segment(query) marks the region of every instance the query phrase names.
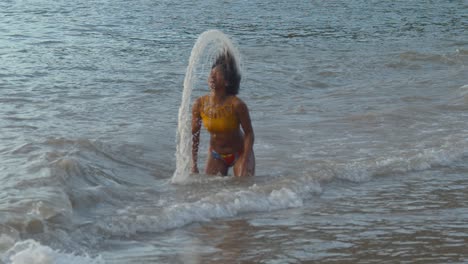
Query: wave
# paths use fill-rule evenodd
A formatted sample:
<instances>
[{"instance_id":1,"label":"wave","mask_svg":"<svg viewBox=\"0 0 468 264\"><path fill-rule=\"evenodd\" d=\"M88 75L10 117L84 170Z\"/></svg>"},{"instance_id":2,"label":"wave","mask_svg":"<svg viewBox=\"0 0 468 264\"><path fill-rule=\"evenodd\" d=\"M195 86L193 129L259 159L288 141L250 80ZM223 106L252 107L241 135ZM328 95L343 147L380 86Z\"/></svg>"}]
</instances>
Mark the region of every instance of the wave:
<instances>
[{"instance_id":1,"label":"wave","mask_svg":"<svg viewBox=\"0 0 468 264\"><path fill-rule=\"evenodd\" d=\"M22 210L8 208L19 213L10 215L9 220L0 223L14 228L15 232L0 232L0 253L7 248L11 248L1 259L6 263L24 263L21 256L28 257L39 254L47 261L60 257L81 263L96 261L92 258L78 256L57 251L31 240L18 242L19 238L33 238L59 245L65 250L82 248L86 240L90 250L105 238L131 236L140 233L158 233L196 223L232 217L248 213L258 213L297 207L301 207L306 203L314 203L314 197L319 196L327 183L339 180L362 182L389 175L404 175L416 171L422 171L441 166L450 166L468 154L468 144L463 135L446 136L438 147L423 149L408 149L403 152L356 160L308 160L302 170L283 175L260 175L246 180L229 177L205 177L195 178L183 185L170 184L170 173L160 181L153 178L149 167L137 157L127 157L128 153L124 154L115 150L123 148L110 146L100 142L87 140L49 139L38 146L27 144L13 150L20 155L41 155L48 173L40 180L23 181L15 187L24 188L32 187L48 195L29 197L22 193ZM57 226L67 231L65 235L56 230ZM145 180L134 180L139 177Z\"/></svg>"},{"instance_id":2,"label":"wave","mask_svg":"<svg viewBox=\"0 0 468 264\"><path fill-rule=\"evenodd\" d=\"M460 92L460 97L463 101L464 104L468 103L468 85L463 85L465 86L461 86L459 90Z\"/></svg>"},{"instance_id":3,"label":"wave","mask_svg":"<svg viewBox=\"0 0 468 264\"><path fill-rule=\"evenodd\" d=\"M380 156L350 160L338 160L309 161L306 171L322 184L336 179L354 182L362 182L371 180L377 177L393 176L398 175L405 175L409 173L428 170L443 167L450 167L455 165L468 156L468 140L464 134L446 136L437 143L433 142L435 146L428 148L411 148L388 154L384 156Z\"/></svg>"},{"instance_id":4,"label":"wave","mask_svg":"<svg viewBox=\"0 0 468 264\"><path fill-rule=\"evenodd\" d=\"M464 50L457 50L451 53L445 54L440 54L424 53L413 51L402 52L399 56L402 61L411 62L424 62L442 64L450 65L454 65L463 63Z\"/></svg>"},{"instance_id":5,"label":"wave","mask_svg":"<svg viewBox=\"0 0 468 264\"><path fill-rule=\"evenodd\" d=\"M460 48L456 50L457 54L464 56L468 55L468 49L464 49Z\"/></svg>"},{"instance_id":6,"label":"wave","mask_svg":"<svg viewBox=\"0 0 468 264\"><path fill-rule=\"evenodd\" d=\"M60 263L69 264L96 264L105 263L101 256L93 257L85 255L84 256L67 253L53 249L47 246L45 246L34 240L31 239L17 242L10 248L3 253L0 250L0 259L6 264L62 264ZM1 246L2 239L7 240L6 236L0 236L0 244Z\"/></svg>"},{"instance_id":7,"label":"wave","mask_svg":"<svg viewBox=\"0 0 468 264\"><path fill-rule=\"evenodd\" d=\"M115 146L96 141L92 141L84 139L75 140L61 139L49 139L46 144L53 147L53 151L48 152L46 159L50 177L60 184L60 188L65 191L74 210L87 210L101 206L114 206L120 204L122 200L131 200L135 198L135 194L131 192L131 188L146 187L149 182L155 184L160 180L169 178L171 174L162 167L147 161L143 156L142 147L130 145Z\"/></svg>"},{"instance_id":8,"label":"wave","mask_svg":"<svg viewBox=\"0 0 468 264\"><path fill-rule=\"evenodd\" d=\"M308 198L315 194L319 194L321 190L320 184L314 180L312 176L304 176L293 180L285 178L277 180L270 184L262 185L253 184L249 187L238 189L240 190L221 189L213 194L207 195L193 201L180 201L164 203L157 207L149 208L146 206L128 207L117 212L117 214L106 217L100 220L96 225L97 231L104 235L111 236L130 236L138 233L147 232L161 232L180 227L196 222L205 222L215 219L232 217L241 214L253 212L266 212L276 210L302 206Z\"/></svg>"},{"instance_id":9,"label":"wave","mask_svg":"<svg viewBox=\"0 0 468 264\"><path fill-rule=\"evenodd\" d=\"M460 110L465 111L467 110L468 102L468 85L463 85L457 89L453 92L449 94L449 97L448 102L443 105L438 106L439 109Z\"/></svg>"},{"instance_id":10,"label":"wave","mask_svg":"<svg viewBox=\"0 0 468 264\"><path fill-rule=\"evenodd\" d=\"M381 157L364 161L355 161L310 163L310 167L303 171L301 175L285 175L276 177L264 176L258 176L242 186L237 186L237 179L227 178L215 178L211 180L199 182L195 180L183 186L176 186L163 195L156 197L152 203L129 205L113 214L101 217L99 221L93 224L92 228L102 236L131 236L140 233L157 233L177 228L194 223L232 217L248 213L258 213L297 207L302 207L305 203L314 202L314 198L321 194L323 186L332 181L343 180L354 182L368 181L378 177L393 175L404 175L411 172L422 171L441 166L449 166L467 155L468 147L460 141L454 141L443 146L439 149L428 149L400 155Z\"/></svg>"},{"instance_id":11,"label":"wave","mask_svg":"<svg viewBox=\"0 0 468 264\"><path fill-rule=\"evenodd\" d=\"M82 212L87 212L99 206L119 204L122 199L131 199L133 194L125 190L133 186L142 186L149 180L155 181L153 167L138 158L136 147L126 145L116 149L109 145L100 142L83 139L73 140L63 139L49 139L43 142L23 144L9 151L9 155L26 160L22 166L11 170L8 184L3 184L0 200L0 209L2 213L0 224L11 226L23 234L35 234L47 232L51 222L59 222L53 224L63 224L69 227L78 222L74 218Z\"/></svg>"},{"instance_id":12,"label":"wave","mask_svg":"<svg viewBox=\"0 0 468 264\"><path fill-rule=\"evenodd\" d=\"M138 233L153 232L160 232L181 227L193 223L210 221L216 219L233 217L243 214L265 212L303 206L306 202L314 202L313 197L321 194L324 185L335 180L344 180L354 182L368 181L378 177L394 175L404 175L411 172L423 171L442 166L449 166L465 157L468 152L468 146L463 139L453 139L437 149L433 148L398 155L376 158L362 161L324 162L320 164L311 161L309 168L303 171L301 175L293 175L273 177L267 176L257 176L252 182L242 186L236 186L236 179L221 180L198 183L194 181L183 187L177 186L169 192L164 194L170 196L156 200L152 204L136 205L129 206L103 218L95 224L96 231L105 236L131 236ZM179 198L178 192L183 194L184 198Z\"/></svg>"}]
</instances>

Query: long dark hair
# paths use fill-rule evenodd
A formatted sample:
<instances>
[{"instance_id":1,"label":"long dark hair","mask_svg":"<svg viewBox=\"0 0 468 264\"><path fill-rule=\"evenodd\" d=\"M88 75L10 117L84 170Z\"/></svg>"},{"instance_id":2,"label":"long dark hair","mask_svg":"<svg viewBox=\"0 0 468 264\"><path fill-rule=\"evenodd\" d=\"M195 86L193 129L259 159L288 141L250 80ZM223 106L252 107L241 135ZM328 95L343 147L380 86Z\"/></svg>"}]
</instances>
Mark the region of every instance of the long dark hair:
<instances>
[{"instance_id":1,"label":"long dark hair","mask_svg":"<svg viewBox=\"0 0 468 264\"><path fill-rule=\"evenodd\" d=\"M241 78L240 70L238 68L237 63L235 58L232 54L228 49L224 49L217 57L215 61L212 66L212 69L216 67L220 68L227 83L226 89L226 93L230 95L237 95L239 91L240 84Z\"/></svg>"}]
</instances>

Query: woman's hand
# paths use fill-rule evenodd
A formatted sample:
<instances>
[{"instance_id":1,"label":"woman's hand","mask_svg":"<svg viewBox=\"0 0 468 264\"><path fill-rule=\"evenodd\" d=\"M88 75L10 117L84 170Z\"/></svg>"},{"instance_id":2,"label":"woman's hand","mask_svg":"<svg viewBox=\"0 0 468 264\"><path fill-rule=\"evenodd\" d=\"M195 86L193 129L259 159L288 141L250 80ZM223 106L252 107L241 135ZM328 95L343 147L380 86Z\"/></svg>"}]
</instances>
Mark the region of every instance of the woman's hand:
<instances>
[{"instance_id":1,"label":"woman's hand","mask_svg":"<svg viewBox=\"0 0 468 264\"><path fill-rule=\"evenodd\" d=\"M191 167L193 168L191 170L192 174L199 174L199 170L197 166L195 165Z\"/></svg>"},{"instance_id":2,"label":"woman's hand","mask_svg":"<svg viewBox=\"0 0 468 264\"><path fill-rule=\"evenodd\" d=\"M255 166L252 159L254 159L253 154L254 153L250 153L250 154L240 156L239 159L234 167L234 172L235 176L241 177L250 176L254 176L254 166Z\"/></svg>"},{"instance_id":3,"label":"woman's hand","mask_svg":"<svg viewBox=\"0 0 468 264\"><path fill-rule=\"evenodd\" d=\"M248 159L245 157L248 155L244 155L242 159L240 161L241 163L240 168L240 172L239 176L246 176L250 175L248 173Z\"/></svg>"}]
</instances>

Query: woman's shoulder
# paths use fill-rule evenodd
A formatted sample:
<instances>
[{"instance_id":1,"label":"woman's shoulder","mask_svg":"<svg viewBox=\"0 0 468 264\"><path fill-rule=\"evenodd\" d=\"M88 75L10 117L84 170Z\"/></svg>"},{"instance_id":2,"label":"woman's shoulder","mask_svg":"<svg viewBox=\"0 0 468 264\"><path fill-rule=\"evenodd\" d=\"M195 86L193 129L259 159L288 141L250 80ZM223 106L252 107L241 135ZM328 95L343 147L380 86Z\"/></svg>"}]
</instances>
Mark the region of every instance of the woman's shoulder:
<instances>
[{"instance_id":1,"label":"woman's shoulder","mask_svg":"<svg viewBox=\"0 0 468 264\"><path fill-rule=\"evenodd\" d=\"M245 102L242 99L235 95L232 95L231 97L231 101L233 105L240 105L244 104L245 106Z\"/></svg>"},{"instance_id":2,"label":"woman's shoulder","mask_svg":"<svg viewBox=\"0 0 468 264\"><path fill-rule=\"evenodd\" d=\"M203 108L204 103L206 96L206 95L198 97L194 100L192 107L193 111L200 111L201 108Z\"/></svg>"},{"instance_id":3,"label":"woman's shoulder","mask_svg":"<svg viewBox=\"0 0 468 264\"><path fill-rule=\"evenodd\" d=\"M234 109L241 110L247 110L247 106L245 102L243 100L236 96L231 96L234 98L230 99L233 101L231 101L234 108Z\"/></svg>"},{"instance_id":4,"label":"woman's shoulder","mask_svg":"<svg viewBox=\"0 0 468 264\"><path fill-rule=\"evenodd\" d=\"M209 95L208 94L200 96L195 99L194 104L203 104L204 101L206 101Z\"/></svg>"}]
</instances>

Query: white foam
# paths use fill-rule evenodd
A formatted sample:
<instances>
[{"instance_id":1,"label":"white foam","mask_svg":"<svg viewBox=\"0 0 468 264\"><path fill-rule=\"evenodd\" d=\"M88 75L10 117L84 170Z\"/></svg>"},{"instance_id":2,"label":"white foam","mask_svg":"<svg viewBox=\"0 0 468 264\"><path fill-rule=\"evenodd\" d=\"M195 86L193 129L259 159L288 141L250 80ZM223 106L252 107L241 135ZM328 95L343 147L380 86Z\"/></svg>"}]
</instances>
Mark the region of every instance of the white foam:
<instances>
[{"instance_id":1,"label":"white foam","mask_svg":"<svg viewBox=\"0 0 468 264\"><path fill-rule=\"evenodd\" d=\"M98 223L98 227L106 233L114 235L131 235L137 232L161 232L166 230L180 227L195 222L204 222L216 219L236 216L240 214L252 212L261 212L298 207L303 205L305 199L308 199L312 194L321 192L321 187L310 175L299 179L287 179L263 186L253 185L247 188L235 191L224 189L193 202L177 202L154 211L154 215L148 215L148 210L143 213L139 212L138 208L130 208L121 214L118 211L117 214Z\"/></svg>"},{"instance_id":2,"label":"white foam","mask_svg":"<svg viewBox=\"0 0 468 264\"><path fill-rule=\"evenodd\" d=\"M20 239L20 235L18 231L15 229L7 225L0 224L0 254L6 251L10 248Z\"/></svg>"},{"instance_id":3,"label":"white foam","mask_svg":"<svg viewBox=\"0 0 468 264\"><path fill-rule=\"evenodd\" d=\"M361 182L366 181L375 176L381 175L400 174L410 172L427 170L435 166L449 166L453 163L463 158L468 152L468 147L466 142L462 137L458 139L448 139L446 143L439 148L422 149L418 151L414 151L391 156L379 157L372 159L336 164L327 164L322 167L328 167L328 169L322 168L322 173L329 173L328 177L348 180L356 182Z\"/></svg>"},{"instance_id":4,"label":"white foam","mask_svg":"<svg viewBox=\"0 0 468 264\"><path fill-rule=\"evenodd\" d=\"M468 97L468 85L464 85L462 86L461 86L459 90L460 90L460 95L465 98L466 97Z\"/></svg>"},{"instance_id":5,"label":"white foam","mask_svg":"<svg viewBox=\"0 0 468 264\"><path fill-rule=\"evenodd\" d=\"M12 237L5 234L1 234L0 237L0 252L4 252L6 251L14 245L16 241L15 238Z\"/></svg>"},{"instance_id":6,"label":"white foam","mask_svg":"<svg viewBox=\"0 0 468 264\"><path fill-rule=\"evenodd\" d=\"M80 256L72 254L69 254L54 250L47 246L42 245L38 242L33 240L27 240L18 242L4 254L0 257L5 264L77 264L82 264L105 263L101 257L92 258L88 256Z\"/></svg>"}]
</instances>

